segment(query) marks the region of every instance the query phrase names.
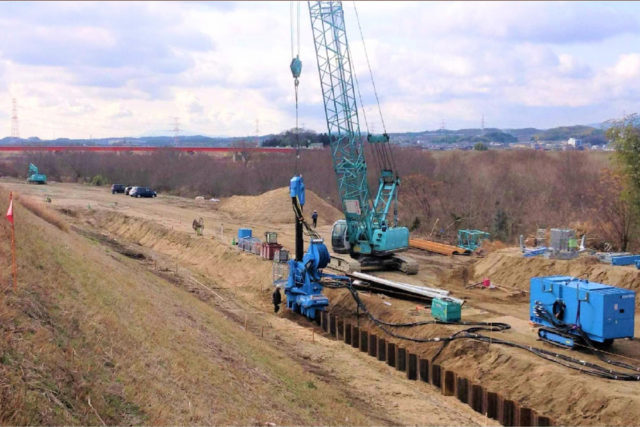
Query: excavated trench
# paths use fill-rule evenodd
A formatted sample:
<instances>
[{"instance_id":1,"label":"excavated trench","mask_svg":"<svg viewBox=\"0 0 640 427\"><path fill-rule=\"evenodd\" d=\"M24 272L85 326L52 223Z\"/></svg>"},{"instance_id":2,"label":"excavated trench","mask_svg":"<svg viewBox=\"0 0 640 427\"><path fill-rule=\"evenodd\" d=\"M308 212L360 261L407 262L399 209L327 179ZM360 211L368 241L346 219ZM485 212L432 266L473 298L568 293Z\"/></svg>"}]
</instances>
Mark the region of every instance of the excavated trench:
<instances>
[{"instance_id":1,"label":"excavated trench","mask_svg":"<svg viewBox=\"0 0 640 427\"><path fill-rule=\"evenodd\" d=\"M518 350L473 341L456 341L447 346L434 362L433 357L440 346L405 342L385 335L368 320L356 316L355 304L348 293L342 290L327 290L331 303L330 312L318 319L324 333L358 349L362 352L405 373L410 381L427 382L447 396L453 396L473 409L506 425L548 425L552 424L611 425L633 425L640 415L639 383L622 383L589 377L542 360ZM83 217L86 225L104 230L117 238L117 242L126 241L162 254L223 286L225 290L243 298L265 317L270 310L271 264L251 254L241 253L224 243L211 239L195 239L185 233L170 230L152 222L105 211L88 213ZM376 315L388 321L406 321L411 304L388 298L392 305L385 304L382 297L372 294L367 297L367 304ZM451 333L449 326L416 327L409 333L415 336L443 336ZM244 320L229 310L229 316L241 324ZM113 241L103 239L104 243L115 248ZM507 332L512 339L519 339L513 332ZM146 261L141 250L139 261Z\"/></svg>"}]
</instances>

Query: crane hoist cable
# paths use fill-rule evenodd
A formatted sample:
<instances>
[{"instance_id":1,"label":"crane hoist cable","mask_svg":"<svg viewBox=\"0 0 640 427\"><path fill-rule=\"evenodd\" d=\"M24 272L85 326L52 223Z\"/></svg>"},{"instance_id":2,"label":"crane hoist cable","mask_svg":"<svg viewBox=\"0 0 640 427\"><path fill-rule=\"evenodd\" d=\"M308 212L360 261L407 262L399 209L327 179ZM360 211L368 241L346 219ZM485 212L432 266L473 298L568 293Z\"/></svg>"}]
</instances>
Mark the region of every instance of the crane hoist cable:
<instances>
[{"instance_id":1,"label":"crane hoist cable","mask_svg":"<svg viewBox=\"0 0 640 427\"><path fill-rule=\"evenodd\" d=\"M296 218L296 220L301 222L307 235L312 239L320 239L321 237L306 221L304 216L302 207L297 199L293 202L293 208Z\"/></svg>"},{"instance_id":2,"label":"crane hoist cable","mask_svg":"<svg viewBox=\"0 0 640 427\"><path fill-rule=\"evenodd\" d=\"M367 51L362 29L360 22L355 0L353 1L353 5L358 26L363 46L363 48L368 68L371 80L380 118L384 133L386 133L386 126L383 117L380 104L379 98L375 84L372 69Z\"/></svg>"},{"instance_id":3,"label":"crane hoist cable","mask_svg":"<svg viewBox=\"0 0 640 427\"><path fill-rule=\"evenodd\" d=\"M291 32L291 53L292 59L290 67L294 80L295 102L295 129L296 147L294 173L298 176L298 162L300 155L299 126L299 104L298 97L299 79L301 72L302 64L299 58L300 50L300 1L290 1L290 8ZM297 6L297 15L294 21L294 2ZM297 50L295 53L294 51L297 44Z\"/></svg>"},{"instance_id":4,"label":"crane hoist cable","mask_svg":"<svg viewBox=\"0 0 640 427\"><path fill-rule=\"evenodd\" d=\"M382 112L378 94L366 45L355 1L353 1L353 6L365 57L370 77L380 119L382 126L384 135L388 135ZM377 162L380 169L390 169L397 173L397 170L394 157L388 142L381 144L374 144L374 153ZM367 129L367 133L371 134L367 120L363 101L358 86L358 94L362 107L363 115ZM354 73L356 85L359 86L356 73Z\"/></svg>"},{"instance_id":5,"label":"crane hoist cable","mask_svg":"<svg viewBox=\"0 0 640 427\"><path fill-rule=\"evenodd\" d=\"M302 64L299 58L300 52L300 1L290 1L291 38L291 53L292 59L290 67L294 80L295 102L295 109L296 121L295 126L296 146L294 175L299 175L298 165L298 161L300 157L299 122L299 99L298 95L299 79L301 72ZM294 200L293 208L296 218L302 225L308 236L312 239L318 239L321 237L318 234L306 221L303 214L303 209L298 200ZM294 2L297 7L297 11L295 19L294 18Z\"/></svg>"}]
</instances>

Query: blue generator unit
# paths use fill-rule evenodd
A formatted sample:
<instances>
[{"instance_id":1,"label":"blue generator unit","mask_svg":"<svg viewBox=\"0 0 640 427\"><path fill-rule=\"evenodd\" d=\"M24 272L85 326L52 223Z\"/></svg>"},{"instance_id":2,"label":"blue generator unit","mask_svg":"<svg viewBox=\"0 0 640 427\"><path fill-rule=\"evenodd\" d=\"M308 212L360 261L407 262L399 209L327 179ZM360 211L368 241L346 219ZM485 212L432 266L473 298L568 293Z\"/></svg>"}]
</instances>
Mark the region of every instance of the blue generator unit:
<instances>
[{"instance_id":1,"label":"blue generator unit","mask_svg":"<svg viewBox=\"0 0 640 427\"><path fill-rule=\"evenodd\" d=\"M635 292L629 290L567 276L549 276L530 278L530 321L542 326L538 333L542 339L558 345L572 348L578 340L606 345L611 344L615 338L634 338Z\"/></svg>"}]
</instances>

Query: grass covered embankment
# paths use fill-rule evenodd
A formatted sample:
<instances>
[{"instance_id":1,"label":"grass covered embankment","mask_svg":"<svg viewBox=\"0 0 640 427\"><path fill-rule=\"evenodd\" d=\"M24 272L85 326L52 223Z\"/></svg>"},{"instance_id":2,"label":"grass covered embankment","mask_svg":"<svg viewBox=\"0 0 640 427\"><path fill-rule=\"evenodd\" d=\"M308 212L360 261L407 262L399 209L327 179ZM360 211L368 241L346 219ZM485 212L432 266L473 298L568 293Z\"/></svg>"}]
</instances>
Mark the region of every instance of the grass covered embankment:
<instances>
[{"instance_id":1,"label":"grass covered embankment","mask_svg":"<svg viewBox=\"0 0 640 427\"><path fill-rule=\"evenodd\" d=\"M368 418L353 408L343 394L308 372L298 363L226 318L211 305L149 271L142 263L126 257L72 231L64 231L28 211L17 202L14 206L19 266L18 288L15 293L10 290L10 227L5 218L0 218L0 258L3 266L0 276L3 298L0 304L0 424L259 424L270 422L281 424L341 424L348 412L349 423L369 424ZM0 188L0 211L6 212L8 193Z\"/></svg>"}]
</instances>

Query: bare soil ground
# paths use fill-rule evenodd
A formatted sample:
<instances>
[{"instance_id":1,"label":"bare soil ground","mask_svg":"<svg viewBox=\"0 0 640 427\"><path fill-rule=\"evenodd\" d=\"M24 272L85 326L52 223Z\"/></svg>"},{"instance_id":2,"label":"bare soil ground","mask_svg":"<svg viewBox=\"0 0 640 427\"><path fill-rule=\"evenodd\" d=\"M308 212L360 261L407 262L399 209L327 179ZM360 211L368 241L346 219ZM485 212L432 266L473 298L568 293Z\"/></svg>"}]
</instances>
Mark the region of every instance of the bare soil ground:
<instances>
[{"instance_id":1,"label":"bare soil ground","mask_svg":"<svg viewBox=\"0 0 640 427\"><path fill-rule=\"evenodd\" d=\"M407 385L403 375L383 364L372 364L369 357L324 337L311 323L285 313L274 315L270 302L271 265L247 254L242 254L228 244L236 219L221 209L178 198L136 199L110 194L107 189L75 185L26 186L16 182L3 182L1 187L15 191L69 222L68 233L18 207L21 235L28 233L40 245L47 245L48 250L37 255L48 260L41 267L30 257L28 265L20 265L21 289L32 289L32 269L41 270L58 296L55 302L80 325L74 339L93 343L82 355L97 353L108 362L83 358L83 363L92 365L108 363L109 377L94 385L87 384L63 417L55 412L40 418L45 406L42 402L31 409L30 415L21 418L27 407L1 418L12 424L99 424L101 418L108 424L137 423L166 424L240 424L457 425L492 425L496 423L426 384ZM98 398L105 388L114 390L121 406L134 408L129 411L114 411L112 401ZM195 216L205 216L205 238L195 238L190 225ZM219 224L225 224L224 239L212 239L211 228L219 232ZM65 354L73 354L77 346L75 341L65 344ZM19 252L34 252L23 241L19 239ZM41 365L44 370L62 363L54 360ZM55 318L50 340L57 341ZM61 384L50 388L60 396ZM2 284L8 283L8 273L3 271ZM59 265L54 253L66 259ZM83 417L76 414L77 405L81 405ZM94 410L88 405L86 397L91 397ZM29 337L20 336L20 342L29 342ZM31 391L31 382L22 386ZM290 203L284 191L284 203ZM22 301L29 295L18 295Z\"/></svg>"},{"instance_id":2,"label":"bare soil ground","mask_svg":"<svg viewBox=\"0 0 640 427\"><path fill-rule=\"evenodd\" d=\"M280 243L293 248L292 214L287 190L283 188L252 198L232 198L216 203L160 195L157 199L135 199L110 193L107 188L55 183L40 187L4 180L2 186L42 199L51 197L51 207L67 214L68 221L85 233L98 233L102 247L114 247L113 241L144 254L144 259L131 260L156 273L172 276L175 284L244 327L245 319L249 330L260 337L265 346L274 347L329 386L342 392L368 423L397 424L467 424L491 423L454 399L442 397L428 385L409 383L384 364L371 363L369 358L340 344L310 333L310 323L286 313L273 315L270 302L271 284L271 264L252 255L239 252L228 244L239 227L251 227L258 238L266 231L278 231ZM467 341L457 341L448 346L438 359L443 366L466 373L469 378L504 394L563 424L582 424L633 425L640 415L639 384L614 382L590 377L548 362L521 350ZM511 248L491 253L486 258L437 256L415 251L409 253L420 262L421 270L417 276L407 276L394 272L379 272L379 276L449 289L456 296L467 299L462 315L466 320L501 321L512 325L512 330L494 335L525 344L549 348L536 340L536 331L528 322L528 278L537 275L570 274L633 289L638 288L638 276L631 269L594 264L588 260L546 262L521 258ZM417 320L431 318L425 310L416 310L416 303L365 293L362 298L376 315L387 320ZM311 193L305 210L318 209L320 216L318 231L328 240L331 222L340 214ZM344 316L355 316L355 304L344 290L327 290L332 310ZM457 329L446 326L424 326L405 333L414 337L447 336ZM634 359L640 359L640 345L635 341L618 341L610 351ZM465 285L487 276L501 287L493 290L466 289ZM440 344L413 344L410 350L424 356L434 355ZM205 219L205 237L197 238L191 228L191 221L198 216ZM597 358L584 352L558 350L594 362ZM356 424L362 422L349 418L344 424ZM252 208L243 211L243 203Z\"/></svg>"},{"instance_id":3,"label":"bare soil ground","mask_svg":"<svg viewBox=\"0 0 640 427\"><path fill-rule=\"evenodd\" d=\"M578 258L571 261L548 259L541 256L528 258L524 258L517 247L490 253L483 259L473 265L473 275L478 280L484 277L491 277L497 283L526 291L529 286L529 278L536 275L565 275L588 279L592 281L599 282L630 289L637 291L640 287L640 270L633 266L612 266L601 262L594 256L583 254ZM640 304L640 299L636 299L636 304Z\"/></svg>"}]
</instances>

